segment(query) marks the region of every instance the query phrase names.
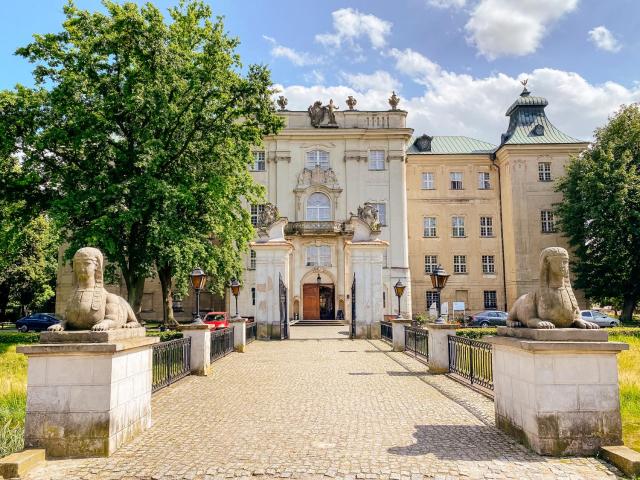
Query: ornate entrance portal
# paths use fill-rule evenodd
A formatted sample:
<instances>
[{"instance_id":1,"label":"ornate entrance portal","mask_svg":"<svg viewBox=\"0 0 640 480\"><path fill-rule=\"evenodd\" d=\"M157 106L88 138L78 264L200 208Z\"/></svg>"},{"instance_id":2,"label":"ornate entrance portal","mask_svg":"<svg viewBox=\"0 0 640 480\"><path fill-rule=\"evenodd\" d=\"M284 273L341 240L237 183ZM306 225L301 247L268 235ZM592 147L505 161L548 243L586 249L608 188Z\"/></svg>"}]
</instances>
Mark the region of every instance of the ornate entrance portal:
<instances>
[{"instance_id":1,"label":"ornate entrance portal","mask_svg":"<svg viewBox=\"0 0 640 480\"><path fill-rule=\"evenodd\" d=\"M335 320L335 288L333 284L303 284L303 320Z\"/></svg>"}]
</instances>

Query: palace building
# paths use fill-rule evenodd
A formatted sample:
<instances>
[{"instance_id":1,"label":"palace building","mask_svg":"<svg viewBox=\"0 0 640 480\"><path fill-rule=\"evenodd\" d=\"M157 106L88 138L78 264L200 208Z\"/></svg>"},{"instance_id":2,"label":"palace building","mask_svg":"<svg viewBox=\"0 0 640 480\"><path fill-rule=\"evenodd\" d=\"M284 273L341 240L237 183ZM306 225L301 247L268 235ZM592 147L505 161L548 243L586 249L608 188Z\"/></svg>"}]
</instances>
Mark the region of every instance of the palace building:
<instances>
[{"instance_id":1,"label":"palace building","mask_svg":"<svg viewBox=\"0 0 640 480\"><path fill-rule=\"evenodd\" d=\"M358 222L367 220L382 257L370 257L375 266L368 274L377 278L379 265L382 278L361 288L358 295L367 295L365 304L376 303L376 323L385 315L397 315L398 303L393 287L399 281L407 287L400 301L400 311L406 316L426 311L432 303L463 302L467 313L488 309L507 309L518 297L537 285L539 251L548 246L567 246L554 226L553 205L561 199L554 191L554 180L563 174L567 159L585 149L589 144L564 134L550 122L545 113L546 99L530 95L526 88L507 110L506 131L496 144L461 136L432 136L406 127L407 112L397 108L399 99L393 94L388 111L358 111L351 96L344 111L317 101L306 111L288 111L283 97L278 102L285 125L280 134L265 138L263 148L254 150L253 177L266 188L268 207L284 218L283 239L287 246L286 279L287 315L290 320L351 320L354 275L354 235ZM256 272L260 262L256 244L247 255L238 303L241 316L256 317L256 303L262 288ZM143 303L143 318L162 318L162 300L157 280L147 281ZM56 311L62 314L71 286L70 267L60 264ZM201 309L236 311L228 293L225 300L207 293L201 297ZM441 297L432 287L429 275L438 263L451 275ZM187 320L195 308L192 297L178 302L177 319ZM252 222L259 228L265 205L250 205ZM377 212L377 219L365 218L363 212Z\"/></svg>"}]
</instances>

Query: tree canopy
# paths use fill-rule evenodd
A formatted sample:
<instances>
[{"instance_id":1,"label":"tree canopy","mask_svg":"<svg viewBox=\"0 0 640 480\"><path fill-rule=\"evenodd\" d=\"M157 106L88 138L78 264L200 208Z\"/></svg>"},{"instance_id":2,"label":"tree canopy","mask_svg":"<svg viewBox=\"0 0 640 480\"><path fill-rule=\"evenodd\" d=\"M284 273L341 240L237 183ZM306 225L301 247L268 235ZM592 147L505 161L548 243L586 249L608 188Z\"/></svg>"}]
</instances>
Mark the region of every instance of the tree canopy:
<instances>
[{"instance_id":1,"label":"tree canopy","mask_svg":"<svg viewBox=\"0 0 640 480\"><path fill-rule=\"evenodd\" d=\"M64 8L65 19L62 32L34 36L34 41L16 52L34 63L35 87L3 92L11 113L0 117L23 126L10 141L22 159L21 196L31 198L61 224L71 254L80 246L91 245L100 248L111 262L117 263L127 287L130 302L138 314L146 278L163 270L168 276L182 275L197 264L209 271L213 289L220 290L227 279L241 271L241 253L253 235L246 204L260 202L264 189L254 182L246 167L252 160L251 148L260 144L263 136L276 133L282 124L273 107L270 72L263 66L251 65L244 69L235 50L239 42L226 34L222 18L213 19L211 9L200 1L188 1L170 9L168 19L150 2L141 7L131 2L121 4L104 0L105 13L80 10L70 1Z\"/></svg>"},{"instance_id":2,"label":"tree canopy","mask_svg":"<svg viewBox=\"0 0 640 480\"><path fill-rule=\"evenodd\" d=\"M598 301L614 298L622 299L622 320L631 320L633 311L640 298L640 105L624 106L610 118L608 124L595 132L595 140L591 148L572 160L568 165L566 176L559 181L558 190L563 193L564 198L557 208L560 225L574 251L578 260L574 268L576 286L583 289L588 297Z\"/></svg>"}]
</instances>

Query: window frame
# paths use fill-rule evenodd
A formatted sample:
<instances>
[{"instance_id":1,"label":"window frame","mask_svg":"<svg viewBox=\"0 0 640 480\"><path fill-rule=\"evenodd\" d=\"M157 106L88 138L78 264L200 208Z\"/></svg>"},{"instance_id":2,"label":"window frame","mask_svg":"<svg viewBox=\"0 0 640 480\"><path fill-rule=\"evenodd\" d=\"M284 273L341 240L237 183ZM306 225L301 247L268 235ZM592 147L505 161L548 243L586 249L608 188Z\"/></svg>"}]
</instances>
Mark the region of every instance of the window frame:
<instances>
[{"instance_id":1,"label":"window frame","mask_svg":"<svg viewBox=\"0 0 640 480\"><path fill-rule=\"evenodd\" d=\"M467 254L455 254L453 257L453 274L468 274L467 263Z\"/></svg>"},{"instance_id":2,"label":"window frame","mask_svg":"<svg viewBox=\"0 0 640 480\"><path fill-rule=\"evenodd\" d=\"M482 274L495 275L496 272L495 255L481 255L482 270Z\"/></svg>"},{"instance_id":3,"label":"window frame","mask_svg":"<svg viewBox=\"0 0 640 480\"><path fill-rule=\"evenodd\" d=\"M540 211L541 233L545 234L549 234L556 233L555 221L554 217L553 210L546 209Z\"/></svg>"},{"instance_id":4,"label":"window frame","mask_svg":"<svg viewBox=\"0 0 640 480\"><path fill-rule=\"evenodd\" d=\"M425 275L429 275L437 268L438 264L438 257L437 255L427 254L428 255L424 255L424 271ZM433 260L433 262L430 261Z\"/></svg>"},{"instance_id":5,"label":"window frame","mask_svg":"<svg viewBox=\"0 0 640 480\"><path fill-rule=\"evenodd\" d=\"M384 171L385 169L386 151L377 149L375 150L370 150L368 157L368 169L371 171ZM374 158L375 154L381 154L381 158Z\"/></svg>"},{"instance_id":6,"label":"window frame","mask_svg":"<svg viewBox=\"0 0 640 480\"><path fill-rule=\"evenodd\" d=\"M553 180L551 172L551 162L538 162L538 182L552 182Z\"/></svg>"},{"instance_id":7,"label":"window frame","mask_svg":"<svg viewBox=\"0 0 640 480\"><path fill-rule=\"evenodd\" d=\"M480 238L491 238L495 236L493 230L493 216L480 216Z\"/></svg>"},{"instance_id":8,"label":"window frame","mask_svg":"<svg viewBox=\"0 0 640 480\"><path fill-rule=\"evenodd\" d=\"M307 245L305 249L305 266L310 267L332 267L332 257L331 246L327 245ZM312 251L315 251L315 255L311 255ZM325 251L325 254L322 254L321 251ZM311 257L315 256L315 258Z\"/></svg>"},{"instance_id":9,"label":"window frame","mask_svg":"<svg viewBox=\"0 0 640 480\"><path fill-rule=\"evenodd\" d=\"M264 211L264 205L262 204L251 204L250 207L250 219L252 226L256 227L258 224L260 214Z\"/></svg>"},{"instance_id":10,"label":"window frame","mask_svg":"<svg viewBox=\"0 0 640 480\"><path fill-rule=\"evenodd\" d=\"M495 290L484 290L483 293L483 298L484 308L487 310L496 309L498 308L497 295L497 291ZM493 300L493 303L489 303L488 300L489 299Z\"/></svg>"},{"instance_id":11,"label":"window frame","mask_svg":"<svg viewBox=\"0 0 640 480\"><path fill-rule=\"evenodd\" d=\"M435 217L423 217L423 237L426 238L436 238L437 236L437 218ZM427 220L433 220L433 224L434 225L427 227L426 222L427 224ZM433 233L433 235L428 235L427 229L432 229Z\"/></svg>"},{"instance_id":12,"label":"window frame","mask_svg":"<svg viewBox=\"0 0 640 480\"><path fill-rule=\"evenodd\" d=\"M435 184L435 173L433 172L422 172L421 179L421 189L424 190L434 190L436 189ZM430 178L430 185L432 186L425 186L426 182L425 181L427 177L428 175Z\"/></svg>"},{"instance_id":13,"label":"window frame","mask_svg":"<svg viewBox=\"0 0 640 480\"><path fill-rule=\"evenodd\" d=\"M451 216L452 220L451 224L452 228L451 235L452 233L452 238L466 238L465 223L465 216ZM461 221L461 225L456 225L456 220Z\"/></svg>"},{"instance_id":14,"label":"window frame","mask_svg":"<svg viewBox=\"0 0 640 480\"><path fill-rule=\"evenodd\" d=\"M318 167L323 170L327 170L331 167L330 160L330 156L328 151L319 149L315 149L306 152L305 157L305 168L312 170ZM324 157L326 155L326 163ZM315 159L310 157L315 156Z\"/></svg>"},{"instance_id":15,"label":"window frame","mask_svg":"<svg viewBox=\"0 0 640 480\"><path fill-rule=\"evenodd\" d=\"M254 249L250 249L249 262L249 269L251 270L255 270L256 268L256 252Z\"/></svg>"},{"instance_id":16,"label":"window frame","mask_svg":"<svg viewBox=\"0 0 640 480\"><path fill-rule=\"evenodd\" d=\"M424 310L429 311L431 304L435 301L437 308L439 314L441 310L441 296L439 291L433 290L427 290L425 293L426 309ZM429 298L431 298L432 302L429 302Z\"/></svg>"},{"instance_id":17,"label":"window frame","mask_svg":"<svg viewBox=\"0 0 640 480\"><path fill-rule=\"evenodd\" d=\"M464 177L463 172L449 172L450 182L450 190L464 190ZM459 174L459 180L455 179L454 176L458 176Z\"/></svg>"},{"instance_id":18,"label":"window frame","mask_svg":"<svg viewBox=\"0 0 640 480\"><path fill-rule=\"evenodd\" d=\"M305 204L305 221L314 221L318 222L323 221L332 221L332 207L331 198L323 192L317 192L317 191L310 194L307 198ZM321 197L325 198L327 202L326 206L318 204L319 205L310 205L310 201L314 198L321 198ZM326 212L326 218L322 218L321 212ZM315 213L316 218L312 218L314 215L310 215L310 211Z\"/></svg>"},{"instance_id":19,"label":"window frame","mask_svg":"<svg viewBox=\"0 0 640 480\"><path fill-rule=\"evenodd\" d=\"M264 150L254 151L253 152L254 161L251 168L251 172L262 172L266 171L266 154ZM261 154L262 158L258 158Z\"/></svg>"},{"instance_id":20,"label":"window frame","mask_svg":"<svg viewBox=\"0 0 640 480\"><path fill-rule=\"evenodd\" d=\"M478 189L481 190L488 190L492 189L491 182L491 176L490 172L478 172Z\"/></svg>"}]
</instances>

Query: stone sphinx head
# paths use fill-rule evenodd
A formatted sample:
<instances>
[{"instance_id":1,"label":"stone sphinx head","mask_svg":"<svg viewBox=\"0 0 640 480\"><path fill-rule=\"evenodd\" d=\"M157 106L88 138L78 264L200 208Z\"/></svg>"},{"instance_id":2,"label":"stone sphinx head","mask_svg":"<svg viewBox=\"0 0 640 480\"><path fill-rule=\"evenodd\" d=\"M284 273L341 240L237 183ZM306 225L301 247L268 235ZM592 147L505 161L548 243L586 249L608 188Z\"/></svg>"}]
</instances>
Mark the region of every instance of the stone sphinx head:
<instances>
[{"instance_id":1,"label":"stone sphinx head","mask_svg":"<svg viewBox=\"0 0 640 480\"><path fill-rule=\"evenodd\" d=\"M553 287L570 286L569 271L569 256L566 249L559 247L550 247L545 249L541 252L540 259L540 285L546 287Z\"/></svg>"}]
</instances>

